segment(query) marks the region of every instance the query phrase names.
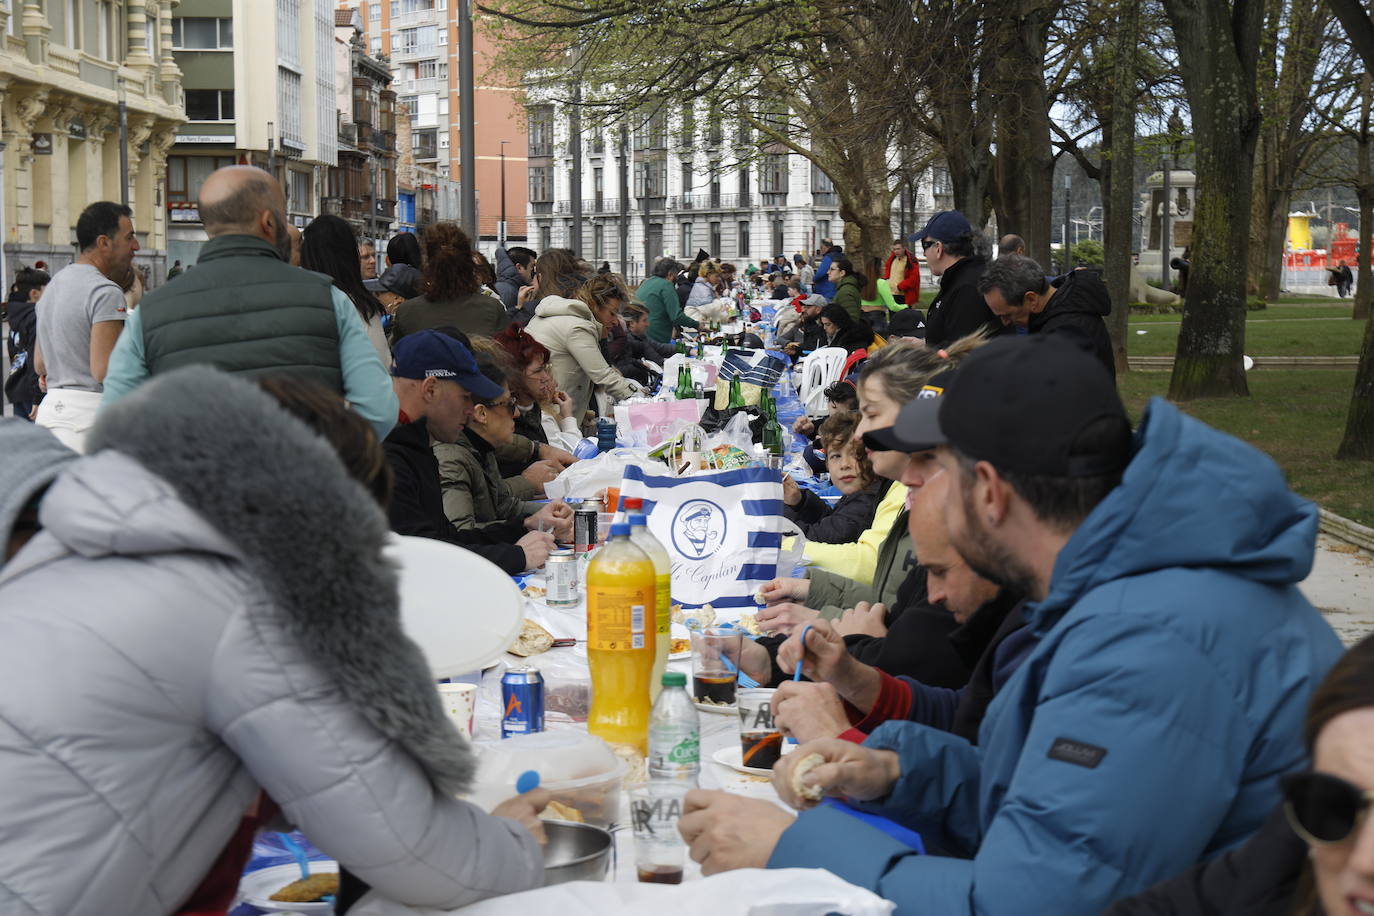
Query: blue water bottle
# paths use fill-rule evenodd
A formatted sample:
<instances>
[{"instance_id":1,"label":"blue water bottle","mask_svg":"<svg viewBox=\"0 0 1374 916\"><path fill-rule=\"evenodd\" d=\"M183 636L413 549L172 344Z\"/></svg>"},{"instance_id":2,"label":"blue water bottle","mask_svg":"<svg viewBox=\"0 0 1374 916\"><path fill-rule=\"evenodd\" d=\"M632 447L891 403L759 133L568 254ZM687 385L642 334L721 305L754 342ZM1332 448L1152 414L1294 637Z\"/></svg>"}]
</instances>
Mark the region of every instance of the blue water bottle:
<instances>
[{"instance_id":1,"label":"blue water bottle","mask_svg":"<svg viewBox=\"0 0 1374 916\"><path fill-rule=\"evenodd\" d=\"M598 453L606 453L616 447L617 426L614 420L605 418L597 418L597 447Z\"/></svg>"}]
</instances>

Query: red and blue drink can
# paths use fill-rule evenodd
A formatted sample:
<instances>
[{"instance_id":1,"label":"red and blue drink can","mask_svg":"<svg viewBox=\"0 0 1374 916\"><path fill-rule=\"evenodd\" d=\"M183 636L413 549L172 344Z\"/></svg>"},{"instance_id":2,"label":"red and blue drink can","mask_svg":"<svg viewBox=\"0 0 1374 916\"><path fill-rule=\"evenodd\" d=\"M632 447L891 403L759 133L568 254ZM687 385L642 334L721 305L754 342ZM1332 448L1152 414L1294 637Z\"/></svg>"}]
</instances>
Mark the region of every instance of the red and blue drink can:
<instances>
[{"instance_id":1,"label":"red and blue drink can","mask_svg":"<svg viewBox=\"0 0 1374 916\"><path fill-rule=\"evenodd\" d=\"M503 709L501 724L502 738L543 731L545 727L545 706L544 681L537 667L528 666L507 669L501 680Z\"/></svg>"}]
</instances>

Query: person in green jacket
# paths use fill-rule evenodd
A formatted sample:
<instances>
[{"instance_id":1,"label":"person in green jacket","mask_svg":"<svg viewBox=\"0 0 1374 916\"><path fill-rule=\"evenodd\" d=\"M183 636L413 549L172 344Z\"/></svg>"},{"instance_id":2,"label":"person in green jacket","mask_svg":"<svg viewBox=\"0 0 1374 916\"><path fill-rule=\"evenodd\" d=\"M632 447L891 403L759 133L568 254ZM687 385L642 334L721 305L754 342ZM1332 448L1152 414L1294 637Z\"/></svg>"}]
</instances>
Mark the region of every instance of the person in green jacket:
<instances>
[{"instance_id":1,"label":"person in green jacket","mask_svg":"<svg viewBox=\"0 0 1374 916\"><path fill-rule=\"evenodd\" d=\"M670 258L662 258L654 265L653 274L638 287L635 297L649 310L648 339L661 343L671 342L674 328L698 328L698 323L684 312L675 287L675 281L684 269L682 264Z\"/></svg>"},{"instance_id":2,"label":"person in green jacket","mask_svg":"<svg viewBox=\"0 0 1374 916\"><path fill-rule=\"evenodd\" d=\"M885 334L887 330L889 313L905 310L905 303L898 304L894 297L889 282L882 277L883 264L880 258L871 258L869 264L871 270L863 287L861 305L863 318L868 322L876 333Z\"/></svg>"},{"instance_id":3,"label":"person in green jacket","mask_svg":"<svg viewBox=\"0 0 1374 916\"><path fill-rule=\"evenodd\" d=\"M497 540L514 543L528 531L549 530L559 539L571 539L572 511L566 503L559 500L544 504L519 500L502 479L495 451L509 444L515 436L515 412L506 369L491 355L479 352L476 356L477 368L487 379L502 386L501 396L491 400L473 399L472 413L456 443L437 443L432 447L439 465L445 515L456 528L483 530Z\"/></svg>"},{"instance_id":4,"label":"person in green jacket","mask_svg":"<svg viewBox=\"0 0 1374 916\"><path fill-rule=\"evenodd\" d=\"M856 322L862 321L862 290L867 278L855 271L853 264L847 257L840 256L833 259L828 274L830 281L835 284L835 293L831 300L832 304L842 306Z\"/></svg>"}]
</instances>

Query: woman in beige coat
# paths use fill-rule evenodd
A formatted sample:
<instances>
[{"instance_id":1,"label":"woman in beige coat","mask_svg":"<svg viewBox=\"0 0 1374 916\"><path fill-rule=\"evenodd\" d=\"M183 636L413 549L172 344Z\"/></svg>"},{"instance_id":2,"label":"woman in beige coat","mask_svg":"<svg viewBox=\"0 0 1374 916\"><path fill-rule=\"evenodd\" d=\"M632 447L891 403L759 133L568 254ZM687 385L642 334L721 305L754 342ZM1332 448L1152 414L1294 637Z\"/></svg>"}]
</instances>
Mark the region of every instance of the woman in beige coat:
<instances>
[{"instance_id":1,"label":"woman in beige coat","mask_svg":"<svg viewBox=\"0 0 1374 916\"><path fill-rule=\"evenodd\" d=\"M626 398L642 389L611 366L601 351L600 342L610 324L618 320L617 313L626 295L616 282L600 275L589 280L580 288L576 300L550 295L543 299L525 330L550 351L549 365L559 390L567 393L577 411L590 407L593 386L598 386L614 399Z\"/></svg>"}]
</instances>

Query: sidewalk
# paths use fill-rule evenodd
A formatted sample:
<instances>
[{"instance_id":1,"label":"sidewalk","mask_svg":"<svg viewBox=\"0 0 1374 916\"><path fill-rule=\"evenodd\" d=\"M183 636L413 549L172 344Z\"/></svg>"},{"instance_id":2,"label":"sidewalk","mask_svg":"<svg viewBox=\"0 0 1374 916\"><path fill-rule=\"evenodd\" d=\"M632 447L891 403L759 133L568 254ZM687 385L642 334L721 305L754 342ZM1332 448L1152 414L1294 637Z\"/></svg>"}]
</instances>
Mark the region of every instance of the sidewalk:
<instances>
[{"instance_id":1,"label":"sidewalk","mask_svg":"<svg viewBox=\"0 0 1374 916\"><path fill-rule=\"evenodd\" d=\"M1300 587L1309 600L1322 611L1344 643L1348 646L1374 631L1374 556L1359 548L1323 534L1319 535L1317 551L1313 571Z\"/></svg>"}]
</instances>

